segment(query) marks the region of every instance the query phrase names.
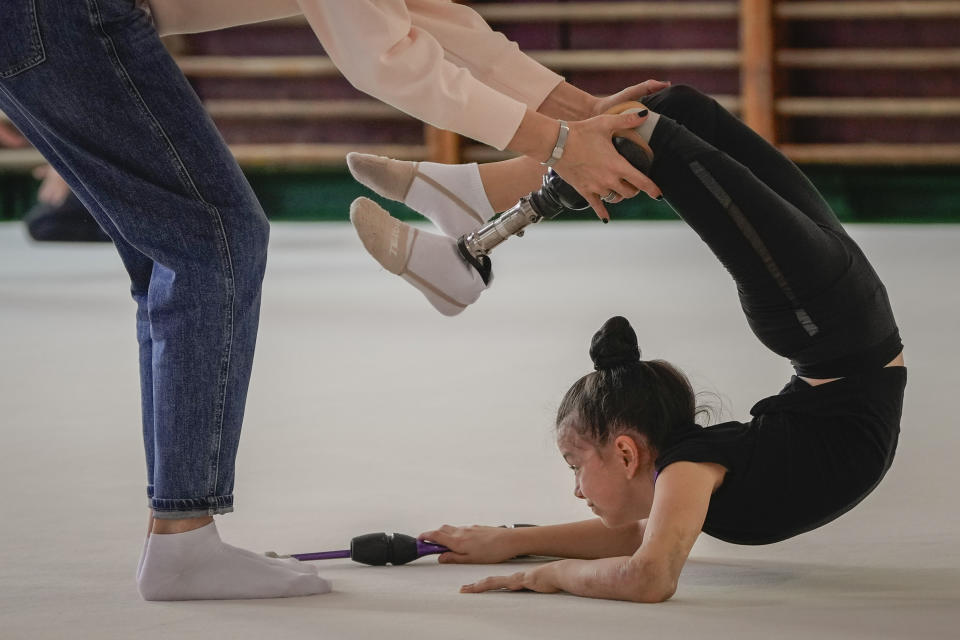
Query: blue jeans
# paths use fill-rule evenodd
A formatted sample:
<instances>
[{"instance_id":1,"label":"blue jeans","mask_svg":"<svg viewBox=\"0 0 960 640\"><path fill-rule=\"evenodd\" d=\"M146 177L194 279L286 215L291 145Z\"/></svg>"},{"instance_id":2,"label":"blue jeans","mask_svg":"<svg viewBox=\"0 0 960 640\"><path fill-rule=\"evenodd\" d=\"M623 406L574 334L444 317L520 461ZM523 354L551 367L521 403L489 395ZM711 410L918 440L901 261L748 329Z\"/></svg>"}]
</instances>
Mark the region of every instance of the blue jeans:
<instances>
[{"instance_id":1,"label":"blue jeans","mask_svg":"<svg viewBox=\"0 0 960 640\"><path fill-rule=\"evenodd\" d=\"M160 41L148 15L130 0L0 0L0 108L57 170L112 239L132 282L140 358L143 428L147 467L149 504L158 518L186 518L233 511L234 468L256 338L269 232L268 222L248 183L196 95Z\"/></svg>"}]
</instances>

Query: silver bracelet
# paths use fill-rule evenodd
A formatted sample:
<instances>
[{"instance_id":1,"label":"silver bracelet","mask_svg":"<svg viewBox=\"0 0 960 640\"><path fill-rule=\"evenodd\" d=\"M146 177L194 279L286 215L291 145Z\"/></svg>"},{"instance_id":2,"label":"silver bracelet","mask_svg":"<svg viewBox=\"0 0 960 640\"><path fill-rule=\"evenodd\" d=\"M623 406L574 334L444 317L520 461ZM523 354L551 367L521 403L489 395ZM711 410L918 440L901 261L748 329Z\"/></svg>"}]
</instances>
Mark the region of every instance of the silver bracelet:
<instances>
[{"instance_id":1,"label":"silver bracelet","mask_svg":"<svg viewBox=\"0 0 960 640\"><path fill-rule=\"evenodd\" d=\"M541 164L546 166L551 167L562 158L564 148L569 132L569 127L567 121L559 120L560 127L558 137L555 146L549 159Z\"/></svg>"}]
</instances>

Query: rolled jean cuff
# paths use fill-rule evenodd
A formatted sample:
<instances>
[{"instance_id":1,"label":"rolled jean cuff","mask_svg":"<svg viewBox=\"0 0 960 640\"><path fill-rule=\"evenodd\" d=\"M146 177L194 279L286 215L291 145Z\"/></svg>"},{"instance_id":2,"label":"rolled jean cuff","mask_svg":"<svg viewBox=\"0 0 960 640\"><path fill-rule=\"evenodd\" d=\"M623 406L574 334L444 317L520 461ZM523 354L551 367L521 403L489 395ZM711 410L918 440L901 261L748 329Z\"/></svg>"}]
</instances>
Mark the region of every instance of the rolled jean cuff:
<instances>
[{"instance_id":1,"label":"rolled jean cuff","mask_svg":"<svg viewBox=\"0 0 960 640\"><path fill-rule=\"evenodd\" d=\"M148 505L153 511L153 517L159 519L177 519L194 518L229 513L233 511L233 496L228 494L223 496L213 496L205 498L181 499L162 499L152 498L148 499Z\"/></svg>"}]
</instances>

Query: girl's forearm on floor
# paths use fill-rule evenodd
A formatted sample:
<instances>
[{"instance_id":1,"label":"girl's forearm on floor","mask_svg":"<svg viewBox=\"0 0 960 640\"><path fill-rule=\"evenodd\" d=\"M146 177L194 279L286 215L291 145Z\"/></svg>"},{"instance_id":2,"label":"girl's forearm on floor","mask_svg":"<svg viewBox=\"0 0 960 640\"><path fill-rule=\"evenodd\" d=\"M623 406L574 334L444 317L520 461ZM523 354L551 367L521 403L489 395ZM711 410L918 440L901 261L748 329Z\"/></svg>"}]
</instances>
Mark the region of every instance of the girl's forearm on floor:
<instances>
[{"instance_id":1,"label":"girl's forearm on floor","mask_svg":"<svg viewBox=\"0 0 960 640\"><path fill-rule=\"evenodd\" d=\"M531 576L534 582L542 581L548 592L552 587L578 596L648 603L662 602L670 598L676 590L676 584L662 571L655 569L647 570L646 565L637 563L632 557L616 557L597 560L562 560L543 567L536 572L543 574Z\"/></svg>"},{"instance_id":2,"label":"girl's forearm on floor","mask_svg":"<svg viewBox=\"0 0 960 640\"><path fill-rule=\"evenodd\" d=\"M518 528L509 531L514 540L516 555L540 555L567 558L592 559L632 555L642 543L646 520L615 528L607 528L599 518L585 521L549 526Z\"/></svg>"}]
</instances>

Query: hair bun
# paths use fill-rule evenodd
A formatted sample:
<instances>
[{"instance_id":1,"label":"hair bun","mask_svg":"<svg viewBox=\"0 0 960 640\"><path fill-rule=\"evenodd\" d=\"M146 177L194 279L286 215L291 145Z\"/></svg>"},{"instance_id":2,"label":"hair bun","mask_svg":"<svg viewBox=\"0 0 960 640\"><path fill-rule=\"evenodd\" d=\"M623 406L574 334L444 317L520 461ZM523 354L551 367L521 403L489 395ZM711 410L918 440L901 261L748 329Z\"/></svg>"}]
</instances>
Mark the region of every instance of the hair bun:
<instances>
[{"instance_id":1,"label":"hair bun","mask_svg":"<svg viewBox=\"0 0 960 640\"><path fill-rule=\"evenodd\" d=\"M590 356L596 370L610 369L640 362L641 354L638 344L636 333L625 317L615 316L606 321L600 329L593 336L590 348Z\"/></svg>"}]
</instances>

